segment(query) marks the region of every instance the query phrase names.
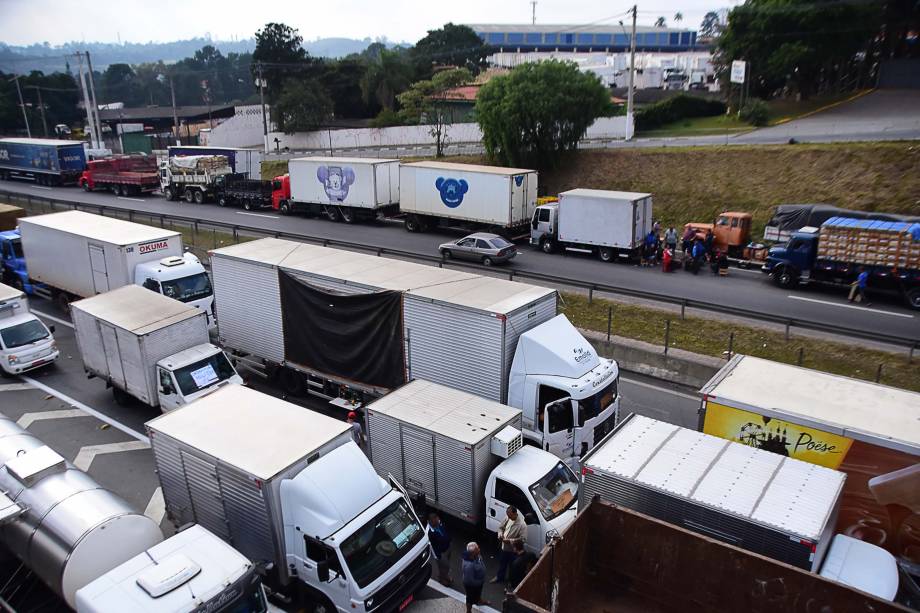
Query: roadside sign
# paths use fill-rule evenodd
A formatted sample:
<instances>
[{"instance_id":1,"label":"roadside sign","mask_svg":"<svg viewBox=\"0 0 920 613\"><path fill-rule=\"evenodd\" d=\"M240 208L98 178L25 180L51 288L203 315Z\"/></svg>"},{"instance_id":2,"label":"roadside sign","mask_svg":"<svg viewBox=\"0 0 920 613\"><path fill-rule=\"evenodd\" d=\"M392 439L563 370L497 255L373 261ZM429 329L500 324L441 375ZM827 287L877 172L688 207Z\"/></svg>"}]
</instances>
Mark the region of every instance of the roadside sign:
<instances>
[{"instance_id":1,"label":"roadside sign","mask_svg":"<svg viewBox=\"0 0 920 613\"><path fill-rule=\"evenodd\" d=\"M746 68L746 61L736 60L731 64L730 82L742 84L745 82Z\"/></svg>"}]
</instances>

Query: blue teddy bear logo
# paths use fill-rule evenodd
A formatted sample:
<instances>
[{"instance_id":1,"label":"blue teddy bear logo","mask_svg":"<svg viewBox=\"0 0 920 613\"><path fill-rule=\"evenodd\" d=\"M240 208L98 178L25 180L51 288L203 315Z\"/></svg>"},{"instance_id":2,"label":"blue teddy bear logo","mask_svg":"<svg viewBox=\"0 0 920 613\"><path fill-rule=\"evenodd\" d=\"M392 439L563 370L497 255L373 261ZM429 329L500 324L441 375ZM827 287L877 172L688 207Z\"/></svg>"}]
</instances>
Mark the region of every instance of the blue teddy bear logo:
<instances>
[{"instance_id":1,"label":"blue teddy bear logo","mask_svg":"<svg viewBox=\"0 0 920 613\"><path fill-rule=\"evenodd\" d=\"M320 166L317 170L317 179L323 184L324 190L331 202L343 202L349 193L349 187L355 180L355 173L351 167L326 166Z\"/></svg>"},{"instance_id":2,"label":"blue teddy bear logo","mask_svg":"<svg viewBox=\"0 0 920 613\"><path fill-rule=\"evenodd\" d=\"M523 183L524 175L518 175L514 177L514 181L516 185L516 186L520 187Z\"/></svg>"},{"instance_id":3,"label":"blue teddy bear logo","mask_svg":"<svg viewBox=\"0 0 920 613\"><path fill-rule=\"evenodd\" d=\"M462 203L463 199L469 188L467 181L463 179L457 179L438 177L435 183L435 187L439 191L442 202L449 208L456 208Z\"/></svg>"}]
</instances>

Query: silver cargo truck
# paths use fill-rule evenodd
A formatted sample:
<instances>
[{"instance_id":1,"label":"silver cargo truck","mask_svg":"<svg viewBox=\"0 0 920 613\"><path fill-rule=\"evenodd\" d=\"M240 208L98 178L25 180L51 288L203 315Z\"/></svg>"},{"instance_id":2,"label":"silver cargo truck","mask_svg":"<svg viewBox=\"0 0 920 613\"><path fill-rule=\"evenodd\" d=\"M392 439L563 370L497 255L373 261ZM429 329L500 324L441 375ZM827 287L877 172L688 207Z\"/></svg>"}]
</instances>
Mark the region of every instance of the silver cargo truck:
<instances>
[{"instance_id":1,"label":"silver cargo truck","mask_svg":"<svg viewBox=\"0 0 920 613\"><path fill-rule=\"evenodd\" d=\"M591 452L582 459L582 483L578 505L583 508L596 494L603 500L626 507L690 530L816 573L834 537L834 529L845 478L843 473L637 415L630 415Z\"/></svg>"}]
</instances>

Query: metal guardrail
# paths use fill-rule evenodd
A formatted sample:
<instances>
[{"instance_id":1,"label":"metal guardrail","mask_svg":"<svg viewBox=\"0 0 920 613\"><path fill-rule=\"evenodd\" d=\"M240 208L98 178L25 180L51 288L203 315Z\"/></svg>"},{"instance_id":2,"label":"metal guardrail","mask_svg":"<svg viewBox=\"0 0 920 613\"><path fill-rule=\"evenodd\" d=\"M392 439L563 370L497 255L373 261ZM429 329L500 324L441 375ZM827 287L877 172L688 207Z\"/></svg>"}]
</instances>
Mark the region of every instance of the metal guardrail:
<instances>
[{"instance_id":1,"label":"metal guardrail","mask_svg":"<svg viewBox=\"0 0 920 613\"><path fill-rule=\"evenodd\" d=\"M591 300L595 292L619 295L679 306L683 317L687 308L727 315L784 326L787 341L792 328L797 328L857 339L874 341L908 349L912 360L915 349L920 348L920 339L884 334L823 322L789 317L674 296L609 284L584 282L561 277L512 269L507 271L508 280L529 280L586 290ZM442 266L447 262L438 256L382 247L378 247L302 233L272 230L213 220L202 220L190 216L134 210L126 207L80 202L0 190L0 195L30 204L47 204L53 207L57 205L73 209L90 210L102 215L107 211L127 213L129 221L139 217L159 220L162 227L167 221L186 224L199 233L202 229L227 231L237 240L240 235L274 237L373 253L378 256L388 255ZM481 272L498 272L494 269L474 264L460 264L451 260L451 267L467 268Z\"/></svg>"}]
</instances>

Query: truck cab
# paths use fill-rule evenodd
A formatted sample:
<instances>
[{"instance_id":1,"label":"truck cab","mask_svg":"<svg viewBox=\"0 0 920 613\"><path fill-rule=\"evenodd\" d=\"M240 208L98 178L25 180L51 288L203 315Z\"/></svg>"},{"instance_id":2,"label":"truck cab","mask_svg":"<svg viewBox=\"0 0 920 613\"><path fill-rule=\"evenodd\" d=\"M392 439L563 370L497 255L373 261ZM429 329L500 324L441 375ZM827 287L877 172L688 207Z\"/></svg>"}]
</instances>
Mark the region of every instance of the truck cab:
<instances>
[{"instance_id":1,"label":"truck cab","mask_svg":"<svg viewBox=\"0 0 920 613\"><path fill-rule=\"evenodd\" d=\"M53 326L49 328L40 320L28 311L27 297L18 289L0 283L0 370L4 376L20 374L53 363L59 356L59 351L53 336Z\"/></svg>"},{"instance_id":2,"label":"truck cab","mask_svg":"<svg viewBox=\"0 0 920 613\"><path fill-rule=\"evenodd\" d=\"M557 224L559 205L557 201L539 205L535 208L531 222L530 243L533 246L539 246L544 252L549 253L553 250L554 244L557 240L558 222Z\"/></svg>"},{"instance_id":3,"label":"truck cab","mask_svg":"<svg viewBox=\"0 0 920 613\"><path fill-rule=\"evenodd\" d=\"M222 350L217 346L210 344L204 344L187 349L163 359L157 363L157 395L161 411L167 412L183 406L228 384L241 384L245 383Z\"/></svg>"},{"instance_id":4,"label":"truck cab","mask_svg":"<svg viewBox=\"0 0 920 613\"><path fill-rule=\"evenodd\" d=\"M2 281L16 288L21 289L27 294L31 295L35 291L29 278L21 242L21 236L18 229L0 232L0 258L2 258Z\"/></svg>"},{"instance_id":5,"label":"truck cab","mask_svg":"<svg viewBox=\"0 0 920 613\"><path fill-rule=\"evenodd\" d=\"M209 276L197 257L188 251L181 256L171 256L156 261L140 263L135 268L135 284L201 309L207 314L209 326L213 327L216 323L214 316L213 293Z\"/></svg>"},{"instance_id":6,"label":"truck cab","mask_svg":"<svg viewBox=\"0 0 920 613\"><path fill-rule=\"evenodd\" d=\"M707 231L712 231L714 236L713 247L734 257L740 257L745 246L749 244L751 239L751 227L752 215L748 213L727 211L719 214L713 223L697 223L693 222L685 224L684 232L691 228L700 240L705 238Z\"/></svg>"},{"instance_id":7,"label":"truck cab","mask_svg":"<svg viewBox=\"0 0 920 613\"><path fill-rule=\"evenodd\" d=\"M785 288L791 287L801 281L808 279L816 261L818 238L818 228L810 227L805 227L793 233L785 245L772 247L769 251L766 259L762 267L762 272L770 275L775 284Z\"/></svg>"},{"instance_id":8,"label":"truck cab","mask_svg":"<svg viewBox=\"0 0 920 613\"><path fill-rule=\"evenodd\" d=\"M290 178L290 174L286 174L277 176L272 179L272 208L286 214L292 213L289 203L291 197Z\"/></svg>"},{"instance_id":9,"label":"truck cab","mask_svg":"<svg viewBox=\"0 0 920 613\"><path fill-rule=\"evenodd\" d=\"M509 378L508 405L522 410L524 440L557 456L573 468L577 466L578 459L596 445L616 424L619 408L618 384L619 374L616 362L599 356L591 345L563 315L557 316L520 336L513 360Z\"/></svg>"},{"instance_id":10,"label":"truck cab","mask_svg":"<svg viewBox=\"0 0 920 613\"><path fill-rule=\"evenodd\" d=\"M430 577L430 547L424 528L401 490L386 482L376 474L357 445L349 442L321 456L292 478L281 483L281 510L284 526L286 556L290 573L300 578L333 610L362 612L402 610L413 598L414 594ZM348 479L348 487L342 487L342 477Z\"/></svg>"},{"instance_id":11,"label":"truck cab","mask_svg":"<svg viewBox=\"0 0 920 613\"><path fill-rule=\"evenodd\" d=\"M501 522L505 519L507 508L513 505L519 510L527 526L525 548L538 555L545 544L554 536L558 536L576 518L579 481L571 469L556 457L531 446L524 446L501 463L493 470L488 479L485 492L486 518L486 530L496 532Z\"/></svg>"}]
</instances>

